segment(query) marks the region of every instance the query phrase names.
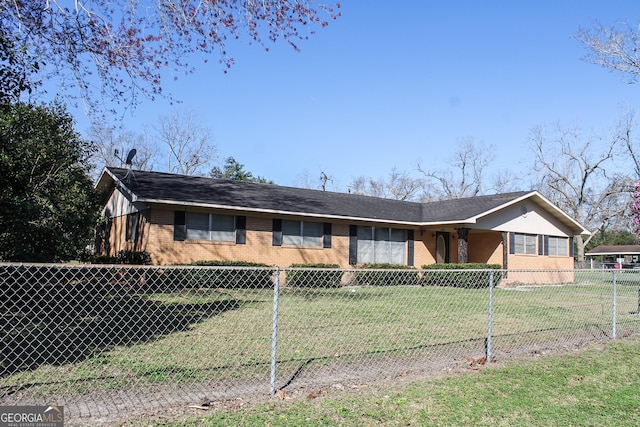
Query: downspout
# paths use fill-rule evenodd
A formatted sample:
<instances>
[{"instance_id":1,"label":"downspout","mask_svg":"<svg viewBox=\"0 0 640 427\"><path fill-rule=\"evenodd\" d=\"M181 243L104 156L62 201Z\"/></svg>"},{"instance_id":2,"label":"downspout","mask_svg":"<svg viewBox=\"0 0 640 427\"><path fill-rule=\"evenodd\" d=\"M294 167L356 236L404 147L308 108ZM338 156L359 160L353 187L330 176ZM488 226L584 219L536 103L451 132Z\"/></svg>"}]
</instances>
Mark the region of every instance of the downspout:
<instances>
[{"instance_id":1,"label":"downspout","mask_svg":"<svg viewBox=\"0 0 640 427\"><path fill-rule=\"evenodd\" d=\"M508 260L509 250L508 246L509 238L509 233L507 232L502 232L501 235L502 235L503 257L503 262L504 278L506 279L508 276Z\"/></svg>"}]
</instances>

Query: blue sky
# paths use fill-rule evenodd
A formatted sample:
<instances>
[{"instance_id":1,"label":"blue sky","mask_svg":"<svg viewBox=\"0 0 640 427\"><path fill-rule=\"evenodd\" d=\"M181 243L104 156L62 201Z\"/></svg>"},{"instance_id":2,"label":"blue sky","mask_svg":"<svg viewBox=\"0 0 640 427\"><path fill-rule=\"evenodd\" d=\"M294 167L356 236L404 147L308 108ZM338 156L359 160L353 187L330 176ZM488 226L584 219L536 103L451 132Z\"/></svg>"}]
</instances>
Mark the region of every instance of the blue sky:
<instances>
[{"instance_id":1,"label":"blue sky","mask_svg":"<svg viewBox=\"0 0 640 427\"><path fill-rule=\"evenodd\" d=\"M396 2L343 0L342 17L300 44L301 52L296 52L282 41L265 52L260 46L241 43L231 47L236 63L226 75L215 57L206 65L196 58L190 62L198 68L193 75L179 77L176 83L167 78L165 89L183 102L177 109L193 109L211 130L221 159L233 155L249 171L284 185L299 185L303 174L319 182L321 170L334 178L333 188L342 191L355 176L385 177L393 167L413 173L418 160L428 169L442 169L461 140L468 137L496 147L493 167L521 174L528 172L533 162L526 142L533 127L551 122L573 125L604 135L613 127L625 108L638 109L640 87L624 84L619 76L582 60L586 48L571 38L581 26L590 28L596 20L606 25L626 20L636 23L640 15L640 5L636 0L582 1L436 1L400 0ZM124 118L124 127L135 131L176 110L164 100L145 101ZM87 121L78 113L78 130L87 131Z\"/></svg>"}]
</instances>

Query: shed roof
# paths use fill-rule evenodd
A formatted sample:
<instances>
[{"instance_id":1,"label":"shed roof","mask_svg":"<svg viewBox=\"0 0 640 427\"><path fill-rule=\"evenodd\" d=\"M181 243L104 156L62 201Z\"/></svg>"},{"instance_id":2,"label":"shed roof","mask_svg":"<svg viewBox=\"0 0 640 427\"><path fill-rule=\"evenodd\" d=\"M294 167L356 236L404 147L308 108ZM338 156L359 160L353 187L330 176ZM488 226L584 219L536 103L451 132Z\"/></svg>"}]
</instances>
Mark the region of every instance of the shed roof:
<instances>
[{"instance_id":1,"label":"shed roof","mask_svg":"<svg viewBox=\"0 0 640 427\"><path fill-rule=\"evenodd\" d=\"M589 256L610 255L640 255L640 245L601 245L596 247L585 253L585 255Z\"/></svg>"}]
</instances>

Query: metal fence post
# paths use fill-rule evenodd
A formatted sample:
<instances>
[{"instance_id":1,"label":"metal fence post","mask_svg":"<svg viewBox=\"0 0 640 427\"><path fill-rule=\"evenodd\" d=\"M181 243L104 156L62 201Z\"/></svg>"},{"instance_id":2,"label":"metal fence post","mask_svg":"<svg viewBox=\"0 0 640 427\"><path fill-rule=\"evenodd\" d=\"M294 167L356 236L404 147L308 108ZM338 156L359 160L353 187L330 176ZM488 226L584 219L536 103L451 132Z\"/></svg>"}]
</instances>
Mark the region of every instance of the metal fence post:
<instances>
[{"instance_id":1,"label":"metal fence post","mask_svg":"<svg viewBox=\"0 0 640 427\"><path fill-rule=\"evenodd\" d=\"M271 375L270 379L271 383L271 395L275 395L276 391L276 371L278 326L278 316L279 308L278 310L279 296L279 285L280 271L279 267L276 267L275 272L274 288L273 307L272 334L271 357Z\"/></svg>"},{"instance_id":2,"label":"metal fence post","mask_svg":"<svg viewBox=\"0 0 640 427\"><path fill-rule=\"evenodd\" d=\"M494 277L494 272L493 270L490 272L489 287L488 315L488 330L485 347L486 347L486 354L485 356L488 363L491 359L491 348L492 328L493 306L493 299Z\"/></svg>"},{"instance_id":3,"label":"metal fence post","mask_svg":"<svg viewBox=\"0 0 640 427\"><path fill-rule=\"evenodd\" d=\"M617 313L617 273L615 269L614 268L613 275L613 302L612 325L612 335L613 339L616 339Z\"/></svg>"}]
</instances>

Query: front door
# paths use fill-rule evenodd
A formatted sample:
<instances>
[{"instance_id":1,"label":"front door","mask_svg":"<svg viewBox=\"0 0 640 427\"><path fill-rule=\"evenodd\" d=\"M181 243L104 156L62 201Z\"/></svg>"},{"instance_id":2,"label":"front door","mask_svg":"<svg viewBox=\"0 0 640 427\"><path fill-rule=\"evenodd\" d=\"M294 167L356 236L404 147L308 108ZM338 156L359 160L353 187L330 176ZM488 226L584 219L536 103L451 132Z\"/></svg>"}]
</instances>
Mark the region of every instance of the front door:
<instances>
[{"instance_id":1,"label":"front door","mask_svg":"<svg viewBox=\"0 0 640 427\"><path fill-rule=\"evenodd\" d=\"M436 263L449 263L449 232L436 232Z\"/></svg>"}]
</instances>

